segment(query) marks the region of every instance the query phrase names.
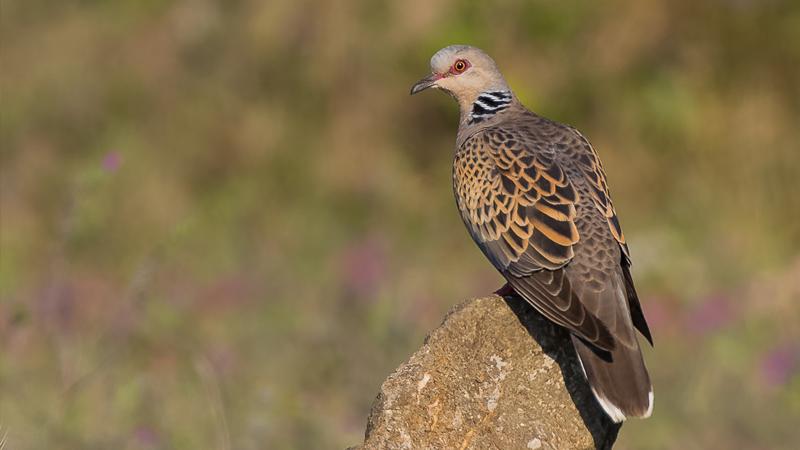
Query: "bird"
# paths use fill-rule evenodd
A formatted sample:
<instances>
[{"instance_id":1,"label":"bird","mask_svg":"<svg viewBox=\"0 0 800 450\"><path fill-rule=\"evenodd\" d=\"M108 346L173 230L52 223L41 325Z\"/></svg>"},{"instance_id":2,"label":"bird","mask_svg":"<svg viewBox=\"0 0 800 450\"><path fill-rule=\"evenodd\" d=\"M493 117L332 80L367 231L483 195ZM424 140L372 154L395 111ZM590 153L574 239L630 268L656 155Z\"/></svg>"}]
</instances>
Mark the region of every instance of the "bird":
<instances>
[{"instance_id":1,"label":"bird","mask_svg":"<svg viewBox=\"0 0 800 450\"><path fill-rule=\"evenodd\" d=\"M517 294L546 318L567 330L592 393L611 420L619 423L630 417L646 418L652 414L654 398L652 386L637 337L636 330L653 346L653 340L633 283L630 252L610 195L606 175L597 153L584 135L575 128L543 117L526 108L510 88L493 59L480 49L466 45L451 45L436 52L430 60L431 74L412 85L411 96L432 87L446 92L459 103L460 115L453 165L453 188L458 209L469 233L481 251L508 283L497 292L502 295Z\"/></svg>"}]
</instances>

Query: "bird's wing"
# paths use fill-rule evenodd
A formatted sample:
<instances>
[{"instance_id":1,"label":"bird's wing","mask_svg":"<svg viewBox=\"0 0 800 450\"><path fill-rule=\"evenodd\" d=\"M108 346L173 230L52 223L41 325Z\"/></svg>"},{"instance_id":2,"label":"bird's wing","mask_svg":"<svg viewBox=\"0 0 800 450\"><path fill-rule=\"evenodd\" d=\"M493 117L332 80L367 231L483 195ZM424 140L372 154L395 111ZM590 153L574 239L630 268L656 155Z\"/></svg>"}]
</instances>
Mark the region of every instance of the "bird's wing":
<instances>
[{"instance_id":1,"label":"bird's wing","mask_svg":"<svg viewBox=\"0 0 800 450\"><path fill-rule=\"evenodd\" d=\"M575 221L577 213L578 192L557 160L553 149L542 147L533 152L530 146L544 146L540 141L526 138L522 133L497 127L490 127L465 141L457 153L454 168L454 186L460 211L470 233L483 252L516 290L540 312L554 322L567 328L601 349L610 350L614 348L614 339L602 322L587 310L572 288L564 268L575 256L573 247L580 240Z\"/></svg>"},{"instance_id":2,"label":"bird's wing","mask_svg":"<svg viewBox=\"0 0 800 450\"><path fill-rule=\"evenodd\" d=\"M630 265L630 254L618 217L611 201L606 176L599 158L589 142L579 131L571 127L566 127L565 132L574 135L575 144L583 148L579 156L575 157L576 162L587 181L589 196L594 206L606 220L610 233L619 245L626 264Z\"/></svg>"},{"instance_id":3,"label":"bird's wing","mask_svg":"<svg viewBox=\"0 0 800 450\"><path fill-rule=\"evenodd\" d=\"M571 268L571 277L577 285L576 277L582 277L583 285L588 280L598 277L591 275L593 269L608 265L605 272L606 278L601 284L610 291L618 291L623 292L622 298L626 299L632 323L652 345L653 341L636 292L630 272L631 261L628 247L618 217L611 200L605 173L599 158L585 137L573 128L569 127L577 140L576 144L583 150L575 160L587 183L586 191L593 207L600 213L607 227L597 221L589 220L584 221L582 226L586 228L585 233L597 233L591 244L584 249L585 256ZM602 297L603 290L593 289L585 290L576 285L583 301L591 311L606 305L613 305L614 301L603 301L599 298L592 299L597 296ZM592 311L606 323L618 324L624 321L618 316L627 313L624 307L606 312ZM615 246L621 254L618 264L615 260L608 261L608 257L617 253ZM612 329L614 335L626 335L623 330L616 332ZM617 296L615 292L610 296Z\"/></svg>"}]
</instances>

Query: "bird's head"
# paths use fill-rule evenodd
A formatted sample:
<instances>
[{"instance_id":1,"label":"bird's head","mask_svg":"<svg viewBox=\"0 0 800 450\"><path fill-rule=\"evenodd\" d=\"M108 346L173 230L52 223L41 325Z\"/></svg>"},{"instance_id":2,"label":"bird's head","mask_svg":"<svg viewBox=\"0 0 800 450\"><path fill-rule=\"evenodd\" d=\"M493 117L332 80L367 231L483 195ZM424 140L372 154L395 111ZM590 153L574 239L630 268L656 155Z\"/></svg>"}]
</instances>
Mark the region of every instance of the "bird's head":
<instances>
[{"instance_id":1,"label":"bird's head","mask_svg":"<svg viewBox=\"0 0 800 450\"><path fill-rule=\"evenodd\" d=\"M420 80L412 86L411 91L412 95L432 87L444 90L454 97L463 108L471 104L481 93L491 91L509 91L508 85L491 57L478 48L464 45L451 45L440 50L433 55L430 62L432 74Z\"/></svg>"}]
</instances>

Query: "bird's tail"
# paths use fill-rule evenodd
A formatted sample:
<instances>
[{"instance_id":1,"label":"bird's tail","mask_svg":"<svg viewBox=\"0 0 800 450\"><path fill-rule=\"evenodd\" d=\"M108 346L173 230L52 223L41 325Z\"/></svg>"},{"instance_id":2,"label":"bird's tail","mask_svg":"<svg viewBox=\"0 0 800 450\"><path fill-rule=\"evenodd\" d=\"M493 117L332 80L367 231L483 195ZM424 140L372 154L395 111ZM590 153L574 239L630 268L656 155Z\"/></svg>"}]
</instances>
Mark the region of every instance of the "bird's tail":
<instances>
[{"instance_id":1,"label":"bird's tail","mask_svg":"<svg viewBox=\"0 0 800 450\"><path fill-rule=\"evenodd\" d=\"M651 415L653 407L653 392L649 376L638 343L632 348L618 343L615 349L610 352L596 351L579 338L573 335L572 340L586 377L594 395L603 409L613 421L618 423L624 421L628 417L635 417L646 418Z\"/></svg>"}]
</instances>

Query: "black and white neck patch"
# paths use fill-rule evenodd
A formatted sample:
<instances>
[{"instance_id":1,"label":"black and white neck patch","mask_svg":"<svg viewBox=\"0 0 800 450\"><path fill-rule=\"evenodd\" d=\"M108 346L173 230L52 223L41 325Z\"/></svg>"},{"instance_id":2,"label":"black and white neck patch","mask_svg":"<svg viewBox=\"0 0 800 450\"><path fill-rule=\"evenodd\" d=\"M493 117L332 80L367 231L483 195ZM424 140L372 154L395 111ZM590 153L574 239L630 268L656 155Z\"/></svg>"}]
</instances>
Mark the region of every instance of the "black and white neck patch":
<instances>
[{"instance_id":1,"label":"black and white neck patch","mask_svg":"<svg viewBox=\"0 0 800 450\"><path fill-rule=\"evenodd\" d=\"M486 92L479 95L473 104L472 110L470 115L469 124L478 123L491 117L497 113L507 108L510 104L512 100L512 95L510 91L492 91Z\"/></svg>"}]
</instances>

